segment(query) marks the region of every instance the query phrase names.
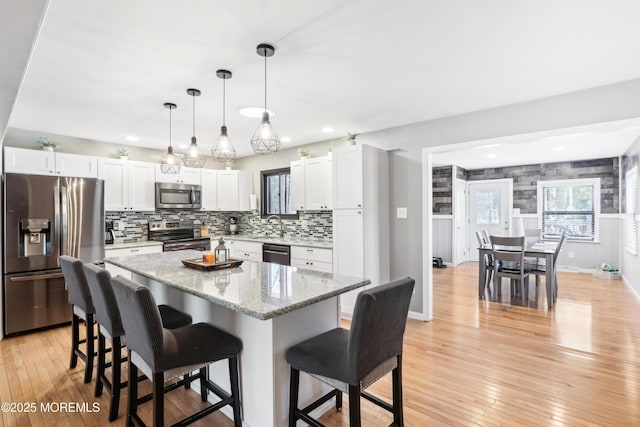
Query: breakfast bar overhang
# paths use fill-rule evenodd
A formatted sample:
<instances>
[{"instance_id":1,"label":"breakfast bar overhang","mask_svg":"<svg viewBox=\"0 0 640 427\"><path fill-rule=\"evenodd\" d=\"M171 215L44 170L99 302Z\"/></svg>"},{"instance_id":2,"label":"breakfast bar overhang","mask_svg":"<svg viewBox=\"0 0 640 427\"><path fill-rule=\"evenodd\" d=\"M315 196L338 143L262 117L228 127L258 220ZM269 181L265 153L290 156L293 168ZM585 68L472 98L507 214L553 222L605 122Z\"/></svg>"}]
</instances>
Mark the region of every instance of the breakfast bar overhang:
<instances>
[{"instance_id":1,"label":"breakfast bar overhang","mask_svg":"<svg viewBox=\"0 0 640 427\"><path fill-rule=\"evenodd\" d=\"M244 261L240 267L210 271L205 271L184 267L182 260L201 258L202 252L187 250L134 256L107 258L104 265L114 276L119 274L150 287L157 303L169 304L191 314L194 322L208 322L233 334L244 342L240 358L241 395L243 425L255 427L268 425L287 426L289 385L289 368L284 354L291 345L339 326L340 322L339 294L370 284L366 279L342 276L264 262ZM328 387L303 376L300 385L299 406L303 406L328 391ZM210 366L210 375L213 381L229 391L228 369L222 362Z\"/></svg>"}]
</instances>

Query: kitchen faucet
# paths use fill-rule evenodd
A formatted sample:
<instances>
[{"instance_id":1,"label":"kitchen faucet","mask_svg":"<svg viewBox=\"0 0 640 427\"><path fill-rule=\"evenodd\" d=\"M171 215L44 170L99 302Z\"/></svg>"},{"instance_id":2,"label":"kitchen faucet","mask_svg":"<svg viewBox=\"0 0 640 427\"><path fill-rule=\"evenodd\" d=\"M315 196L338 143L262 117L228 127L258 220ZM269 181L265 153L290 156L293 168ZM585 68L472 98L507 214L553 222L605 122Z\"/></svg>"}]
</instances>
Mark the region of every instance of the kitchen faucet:
<instances>
[{"instance_id":1,"label":"kitchen faucet","mask_svg":"<svg viewBox=\"0 0 640 427\"><path fill-rule=\"evenodd\" d=\"M274 218L278 219L279 223L279 229L280 229L279 233L280 237L284 237L284 230L281 217L280 217L277 215L271 215L266 218L267 222L272 218Z\"/></svg>"}]
</instances>

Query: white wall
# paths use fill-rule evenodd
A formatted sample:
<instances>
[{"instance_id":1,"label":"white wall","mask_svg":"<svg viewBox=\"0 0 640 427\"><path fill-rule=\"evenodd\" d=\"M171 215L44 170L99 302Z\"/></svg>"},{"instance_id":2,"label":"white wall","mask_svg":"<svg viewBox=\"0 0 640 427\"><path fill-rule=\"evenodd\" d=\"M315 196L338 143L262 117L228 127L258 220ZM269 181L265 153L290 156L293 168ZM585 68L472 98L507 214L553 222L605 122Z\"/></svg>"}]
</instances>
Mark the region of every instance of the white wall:
<instances>
[{"instance_id":1,"label":"white wall","mask_svg":"<svg viewBox=\"0 0 640 427\"><path fill-rule=\"evenodd\" d=\"M447 215L434 215L433 222L433 239L432 237L433 256L442 258L443 262L448 263L453 263L453 243L452 238L453 216Z\"/></svg>"}]
</instances>

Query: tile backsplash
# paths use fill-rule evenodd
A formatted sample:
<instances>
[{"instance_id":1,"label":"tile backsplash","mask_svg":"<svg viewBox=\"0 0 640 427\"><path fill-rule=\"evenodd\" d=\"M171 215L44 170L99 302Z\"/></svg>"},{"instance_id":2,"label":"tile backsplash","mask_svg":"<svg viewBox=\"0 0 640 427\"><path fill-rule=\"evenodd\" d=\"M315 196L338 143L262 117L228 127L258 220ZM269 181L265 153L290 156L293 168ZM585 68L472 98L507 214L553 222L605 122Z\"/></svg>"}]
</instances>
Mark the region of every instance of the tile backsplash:
<instances>
[{"instance_id":1,"label":"tile backsplash","mask_svg":"<svg viewBox=\"0 0 640 427\"><path fill-rule=\"evenodd\" d=\"M228 234L230 218L235 217L239 226L239 233L266 236L276 236L279 232L278 222L274 219L267 221L261 217L259 212L203 212L167 209L153 212L133 212L107 211L104 218L109 221L114 221L114 236L117 242L132 242L148 239L148 223L154 221L192 221L196 235L199 235L201 225L209 224L209 235L215 235ZM332 212L301 212L297 220L282 220L286 237L299 237L321 239L332 239Z\"/></svg>"}]
</instances>

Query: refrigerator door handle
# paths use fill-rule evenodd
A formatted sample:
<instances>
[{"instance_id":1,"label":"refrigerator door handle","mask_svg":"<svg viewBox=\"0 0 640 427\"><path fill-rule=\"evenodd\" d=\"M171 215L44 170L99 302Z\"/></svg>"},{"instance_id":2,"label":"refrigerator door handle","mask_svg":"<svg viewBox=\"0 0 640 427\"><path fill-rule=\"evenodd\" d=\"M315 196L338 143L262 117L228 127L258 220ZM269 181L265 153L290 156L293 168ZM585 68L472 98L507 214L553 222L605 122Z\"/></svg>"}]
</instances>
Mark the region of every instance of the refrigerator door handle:
<instances>
[{"instance_id":1,"label":"refrigerator door handle","mask_svg":"<svg viewBox=\"0 0 640 427\"><path fill-rule=\"evenodd\" d=\"M61 245L61 255L69 255L68 250L67 244L68 226L68 218L67 195L67 186L60 186L60 194L61 216L60 214L61 222L61 231L60 235Z\"/></svg>"},{"instance_id":2,"label":"refrigerator door handle","mask_svg":"<svg viewBox=\"0 0 640 427\"><path fill-rule=\"evenodd\" d=\"M36 280L45 280L57 278L63 278L64 274L61 272L57 273L54 273L38 275L18 276L10 277L9 280L13 282L28 282Z\"/></svg>"}]
</instances>

